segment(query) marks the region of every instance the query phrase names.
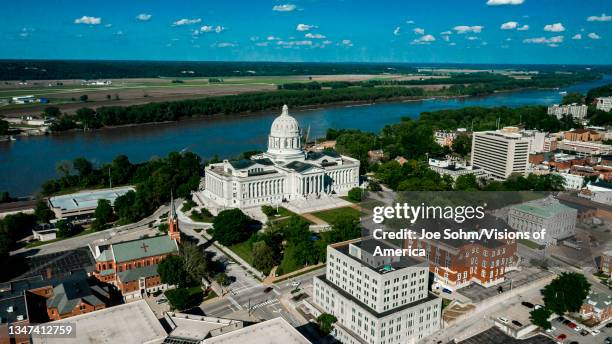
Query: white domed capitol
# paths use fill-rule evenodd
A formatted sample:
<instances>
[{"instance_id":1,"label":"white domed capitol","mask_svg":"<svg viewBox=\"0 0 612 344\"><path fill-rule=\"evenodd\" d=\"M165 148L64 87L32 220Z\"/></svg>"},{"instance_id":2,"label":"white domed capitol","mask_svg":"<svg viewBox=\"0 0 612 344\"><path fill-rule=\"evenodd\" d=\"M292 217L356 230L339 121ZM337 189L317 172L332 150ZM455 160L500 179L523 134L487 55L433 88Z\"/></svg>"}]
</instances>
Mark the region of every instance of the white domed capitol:
<instances>
[{"instance_id":1,"label":"white domed capitol","mask_svg":"<svg viewBox=\"0 0 612 344\"><path fill-rule=\"evenodd\" d=\"M302 148L300 125L288 112L288 107L284 104L281 114L273 121L268 139L268 148L266 152L243 160L231 161L225 160L221 163L211 164L206 167L204 181L200 194L206 200L222 207L248 208L264 205L275 205L283 202L328 197L334 194L345 195L351 188L359 186L359 160L346 156L341 156L334 152L305 152Z\"/></svg>"}]
</instances>

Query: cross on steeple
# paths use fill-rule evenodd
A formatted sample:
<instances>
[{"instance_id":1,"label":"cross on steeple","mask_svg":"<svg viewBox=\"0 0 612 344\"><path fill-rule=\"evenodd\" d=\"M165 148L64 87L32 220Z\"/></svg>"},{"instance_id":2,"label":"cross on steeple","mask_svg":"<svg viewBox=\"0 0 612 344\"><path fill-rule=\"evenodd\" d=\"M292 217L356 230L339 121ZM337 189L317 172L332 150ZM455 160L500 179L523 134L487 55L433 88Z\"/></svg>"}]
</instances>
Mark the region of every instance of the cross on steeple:
<instances>
[{"instance_id":1,"label":"cross on steeple","mask_svg":"<svg viewBox=\"0 0 612 344\"><path fill-rule=\"evenodd\" d=\"M143 252L147 252L147 248L150 247L143 242L141 248L145 251Z\"/></svg>"}]
</instances>

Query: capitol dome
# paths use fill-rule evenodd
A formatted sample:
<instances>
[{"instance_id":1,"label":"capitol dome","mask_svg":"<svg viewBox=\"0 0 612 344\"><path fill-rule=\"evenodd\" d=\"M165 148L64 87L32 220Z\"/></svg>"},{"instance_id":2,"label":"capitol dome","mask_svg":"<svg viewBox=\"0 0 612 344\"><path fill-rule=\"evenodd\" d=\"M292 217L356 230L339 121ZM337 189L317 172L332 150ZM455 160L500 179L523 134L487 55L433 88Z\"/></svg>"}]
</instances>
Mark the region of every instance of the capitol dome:
<instances>
[{"instance_id":1,"label":"capitol dome","mask_svg":"<svg viewBox=\"0 0 612 344\"><path fill-rule=\"evenodd\" d=\"M281 114L272 122L268 143L268 149L266 155L273 160L279 162L285 162L294 160L303 159L304 153L301 146L300 131L299 124L296 119L289 115L287 105L284 105Z\"/></svg>"},{"instance_id":2,"label":"capitol dome","mask_svg":"<svg viewBox=\"0 0 612 344\"><path fill-rule=\"evenodd\" d=\"M294 117L290 116L288 112L288 106L284 105L282 109L281 115L276 118L273 122L271 127L270 136L277 137L292 138L299 137L299 125L297 121Z\"/></svg>"}]
</instances>

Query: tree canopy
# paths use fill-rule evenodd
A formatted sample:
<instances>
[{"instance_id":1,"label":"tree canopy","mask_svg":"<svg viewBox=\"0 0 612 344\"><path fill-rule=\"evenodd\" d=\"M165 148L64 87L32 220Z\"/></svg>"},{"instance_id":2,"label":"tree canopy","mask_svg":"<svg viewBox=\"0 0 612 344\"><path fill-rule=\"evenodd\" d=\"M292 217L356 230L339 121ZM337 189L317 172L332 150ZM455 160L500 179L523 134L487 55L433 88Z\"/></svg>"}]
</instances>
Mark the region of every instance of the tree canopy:
<instances>
[{"instance_id":1,"label":"tree canopy","mask_svg":"<svg viewBox=\"0 0 612 344\"><path fill-rule=\"evenodd\" d=\"M557 314L563 314L567 312L578 312L590 290L590 284L584 275L573 272L564 272L541 290L544 300L546 308Z\"/></svg>"},{"instance_id":2,"label":"tree canopy","mask_svg":"<svg viewBox=\"0 0 612 344\"><path fill-rule=\"evenodd\" d=\"M239 209L235 208L233 209L223 210L217 215L213 221L212 235L214 239L223 245L228 246L245 241L254 233L253 229L251 225L251 219Z\"/></svg>"}]
</instances>

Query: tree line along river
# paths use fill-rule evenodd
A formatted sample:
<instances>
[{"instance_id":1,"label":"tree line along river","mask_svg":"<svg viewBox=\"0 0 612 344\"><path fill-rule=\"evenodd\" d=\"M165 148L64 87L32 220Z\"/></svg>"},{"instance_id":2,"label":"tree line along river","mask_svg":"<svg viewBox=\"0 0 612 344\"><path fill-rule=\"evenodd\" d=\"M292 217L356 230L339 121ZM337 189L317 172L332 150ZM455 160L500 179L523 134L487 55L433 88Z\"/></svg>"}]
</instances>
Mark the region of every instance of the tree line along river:
<instances>
[{"instance_id":1,"label":"tree line along river","mask_svg":"<svg viewBox=\"0 0 612 344\"><path fill-rule=\"evenodd\" d=\"M245 151L256 149L264 150L272 121L281 111L277 110L254 115L188 119L172 123L125 127L87 132L71 132L48 136L20 137L14 142L0 142L0 191L7 191L14 196L24 196L36 193L44 181L57 177L56 164L61 161L84 157L95 163L109 162L118 155L126 154L132 162L145 161L156 156L162 157L173 151L191 150L206 159L216 154L222 157L230 157ZM402 116L417 117L423 112L472 106L495 107L500 106L547 105L559 102L562 97L561 91L586 93L589 89L612 83L612 75L605 75L602 79L573 85L556 90L527 90L501 93L482 97L431 100L320 108L300 111L290 109L290 113L298 120L303 128L310 127L310 137L322 136L328 128L352 128L377 132L386 125L398 122Z\"/></svg>"}]
</instances>

